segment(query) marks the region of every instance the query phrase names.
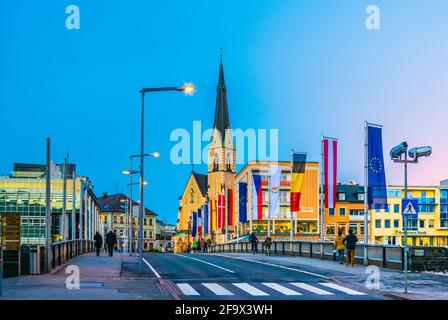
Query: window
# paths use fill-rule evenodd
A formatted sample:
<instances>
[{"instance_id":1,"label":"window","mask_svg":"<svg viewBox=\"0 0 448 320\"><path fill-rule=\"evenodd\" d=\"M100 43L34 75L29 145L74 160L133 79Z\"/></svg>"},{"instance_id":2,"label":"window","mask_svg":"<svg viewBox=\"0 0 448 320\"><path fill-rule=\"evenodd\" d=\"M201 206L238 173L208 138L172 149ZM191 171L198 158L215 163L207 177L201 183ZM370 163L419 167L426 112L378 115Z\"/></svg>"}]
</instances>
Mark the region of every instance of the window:
<instances>
[{"instance_id":1,"label":"window","mask_svg":"<svg viewBox=\"0 0 448 320\"><path fill-rule=\"evenodd\" d=\"M328 216L329 215L330 216L334 216L334 208L329 208Z\"/></svg>"},{"instance_id":2,"label":"window","mask_svg":"<svg viewBox=\"0 0 448 320\"><path fill-rule=\"evenodd\" d=\"M214 155L213 170L214 171L218 171L219 169L219 164L218 155L216 152Z\"/></svg>"},{"instance_id":3,"label":"window","mask_svg":"<svg viewBox=\"0 0 448 320\"><path fill-rule=\"evenodd\" d=\"M124 219L122 215L120 215L120 224L123 224L124 223Z\"/></svg>"},{"instance_id":4,"label":"window","mask_svg":"<svg viewBox=\"0 0 448 320\"><path fill-rule=\"evenodd\" d=\"M364 214L363 210L355 209L351 210L350 211L350 216L363 216Z\"/></svg>"},{"instance_id":5,"label":"window","mask_svg":"<svg viewBox=\"0 0 448 320\"><path fill-rule=\"evenodd\" d=\"M419 223L419 227L421 228L425 228L425 220L420 220Z\"/></svg>"},{"instance_id":6,"label":"window","mask_svg":"<svg viewBox=\"0 0 448 320\"><path fill-rule=\"evenodd\" d=\"M338 196L338 200L343 201L345 201L346 198L345 193L339 193Z\"/></svg>"},{"instance_id":7,"label":"window","mask_svg":"<svg viewBox=\"0 0 448 320\"><path fill-rule=\"evenodd\" d=\"M390 228L391 226L391 221L388 219L386 219L385 222L385 226L383 227L387 228Z\"/></svg>"},{"instance_id":8,"label":"window","mask_svg":"<svg viewBox=\"0 0 448 320\"><path fill-rule=\"evenodd\" d=\"M355 236L358 232L357 233L358 229L358 225L355 223L350 223L349 226L349 230L352 230L353 234L355 234Z\"/></svg>"},{"instance_id":9,"label":"window","mask_svg":"<svg viewBox=\"0 0 448 320\"><path fill-rule=\"evenodd\" d=\"M335 226L333 225L326 225L326 234L329 235L335 235Z\"/></svg>"},{"instance_id":10,"label":"window","mask_svg":"<svg viewBox=\"0 0 448 320\"><path fill-rule=\"evenodd\" d=\"M390 212L390 208L389 204L385 204L384 207L385 212L388 213Z\"/></svg>"},{"instance_id":11,"label":"window","mask_svg":"<svg viewBox=\"0 0 448 320\"><path fill-rule=\"evenodd\" d=\"M143 219L144 225L147 225L147 219L145 218Z\"/></svg>"},{"instance_id":12,"label":"window","mask_svg":"<svg viewBox=\"0 0 448 320\"><path fill-rule=\"evenodd\" d=\"M381 204L375 204L375 212L380 212L381 208Z\"/></svg>"},{"instance_id":13,"label":"window","mask_svg":"<svg viewBox=\"0 0 448 320\"><path fill-rule=\"evenodd\" d=\"M431 219L430 221L429 219L428 227L430 228L434 228L435 222L435 220Z\"/></svg>"},{"instance_id":14,"label":"window","mask_svg":"<svg viewBox=\"0 0 448 320\"><path fill-rule=\"evenodd\" d=\"M357 197L358 200L360 201L364 201L364 193L359 193Z\"/></svg>"},{"instance_id":15,"label":"window","mask_svg":"<svg viewBox=\"0 0 448 320\"><path fill-rule=\"evenodd\" d=\"M362 224L364 223L360 224L360 234L363 235L364 235L364 224Z\"/></svg>"},{"instance_id":16,"label":"window","mask_svg":"<svg viewBox=\"0 0 448 320\"><path fill-rule=\"evenodd\" d=\"M145 229L144 234L144 238L147 238L147 231Z\"/></svg>"},{"instance_id":17,"label":"window","mask_svg":"<svg viewBox=\"0 0 448 320\"><path fill-rule=\"evenodd\" d=\"M281 181L290 181L290 174L286 173L282 173L281 176Z\"/></svg>"},{"instance_id":18,"label":"window","mask_svg":"<svg viewBox=\"0 0 448 320\"><path fill-rule=\"evenodd\" d=\"M399 228L399 224L400 220L396 219L394 221L394 228Z\"/></svg>"},{"instance_id":19,"label":"window","mask_svg":"<svg viewBox=\"0 0 448 320\"><path fill-rule=\"evenodd\" d=\"M340 208L339 211L339 215L341 216L345 216L346 214L346 208Z\"/></svg>"},{"instance_id":20,"label":"window","mask_svg":"<svg viewBox=\"0 0 448 320\"><path fill-rule=\"evenodd\" d=\"M338 227L338 233L341 232L343 233L341 234L346 234L346 224L339 224Z\"/></svg>"},{"instance_id":21,"label":"window","mask_svg":"<svg viewBox=\"0 0 448 320\"><path fill-rule=\"evenodd\" d=\"M149 219L149 225L152 226L153 224L153 219Z\"/></svg>"},{"instance_id":22,"label":"window","mask_svg":"<svg viewBox=\"0 0 448 320\"><path fill-rule=\"evenodd\" d=\"M399 213L400 211L400 205L398 204L394 204L394 213Z\"/></svg>"},{"instance_id":23,"label":"window","mask_svg":"<svg viewBox=\"0 0 448 320\"><path fill-rule=\"evenodd\" d=\"M115 215L114 214L113 221L114 223L118 223L118 217Z\"/></svg>"},{"instance_id":24,"label":"window","mask_svg":"<svg viewBox=\"0 0 448 320\"><path fill-rule=\"evenodd\" d=\"M192 188L190 191L190 203L194 203L195 202L194 199L194 191Z\"/></svg>"},{"instance_id":25,"label":"window","mask_svg":"<svg viewBox=\"0 0 448 320\"><path fill-rule=\"evenodd\" d=\"M381 220L377 219L375 221L375 228L381 228Z\"/></svg>"},{"instance_id":26,"label":"window","mask_svg":"<svg viewBox=\"0 0 448 320\"><path fill-rule=\"evenodd\" d=\"M226 167L227 171L231 171L231 166L230 157L230 153L227 153L226 158Z\"/></svg>"},{"instance_id":27,"label":"window","mask_svg":"<svg viewBox=\"0 0 448 320\"><path fill-rule=\"evenodd\" d=\"M153 238L153 233L151 230L149 233L149 237L152 238Z\"/></svg>"}]
</instances>

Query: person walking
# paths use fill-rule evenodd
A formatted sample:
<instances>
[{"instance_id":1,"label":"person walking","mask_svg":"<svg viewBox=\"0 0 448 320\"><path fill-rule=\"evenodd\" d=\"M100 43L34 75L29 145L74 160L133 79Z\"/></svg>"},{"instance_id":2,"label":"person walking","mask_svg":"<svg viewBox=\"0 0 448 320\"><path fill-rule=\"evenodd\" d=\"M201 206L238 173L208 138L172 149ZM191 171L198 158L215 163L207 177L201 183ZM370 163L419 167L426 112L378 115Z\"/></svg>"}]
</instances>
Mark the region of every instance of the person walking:
<instances>
[{"instance_id":1,"label":"person walking","mask_svg":"<svg viewBox=\"0 0 448 320\"><path fill-rule=\"evenodd\" d=\"M252 254L254 254L258 251L257 248L258 243L258 239L253 231L252 233L249 237L249 241L251 244L251 250Z\"/></svg>"},{"instance_id":2,"label":"person walking","mask_svg":"<svg viewBox=\"0 0 448 320\"><path fill-rule=\"evenodd\" d=\"M204 239L202 238L201 237L200 243L201 253L205 253L206 251L206 243Z\"/></svg>"},{"instance_id":3,"label":"person walking","mask_svg":"<svg viewBox=\"0 0 448 320\"><path fill-rule=\"evenodd\" d=\"M103 243L103 241L102 237L99 232L96 232L95 236L94 237L96 251L96 255L99 256L100 256L100 251L102 247Z\"/></svg>"},{"instance_id":4,"label":"person walking","mask_svg":"<svg viewBox=\"0 0 448 320\"><path fill-rule=\"evenodd\" d=\"M343 244L345 244L346 249L347 253L346 260L346 266L352 265L350 266L354 267L355 258L355 254L356 242L358 241L357 236L353 234L353 230L349 228L349 235L346 236L343 240Z\"/></svg>"},{"instance_id":5,"label":"person walking","mask_svg":"<svg viewBox=\"0 0 448 320\"><path fill-rule=\"evenodd\" d=\"M107 246L107 250L111 258L113 256L114 248L114 247L117 243L117 238L115 232L112 230L111 230L107 233L106 238L106 240L105 241Z\"/></svg>"},{"instance_id":6,"label":"person walking","mask_svg":"<svg viewBox=\"0 0 448 320\"><path fill-rule=\"evenodd\" d=\"M334 249L337 253L338 257L338 260L340 264L343 264L344 258L344 251L345 247L343 242L344 238L342 234L342 230L338 231L338 236L335 238L334 243Z\"/></svg>"},{"instance_id":7,"label":"person walking","mask_svg":"<svg viewBox=\"0 0 448 320\"><path fill-rule=\"evenodd\" d=\"M211 248L211 240L209 237L206 242L206 252L208 253L209 248Z\"/></svg>"},{"instance_id":8,"label":"person walking","mask_svg":"<svg viewBox=\"0 0 448 320\"><path fill-rule=\"evenodd\" d=\"M264 243L266 251L266 255L269 256L270 254L270 249L272 244L272 240L271 237L267 236L265 240L265 243Z\"/></svg>"}]
</instances>

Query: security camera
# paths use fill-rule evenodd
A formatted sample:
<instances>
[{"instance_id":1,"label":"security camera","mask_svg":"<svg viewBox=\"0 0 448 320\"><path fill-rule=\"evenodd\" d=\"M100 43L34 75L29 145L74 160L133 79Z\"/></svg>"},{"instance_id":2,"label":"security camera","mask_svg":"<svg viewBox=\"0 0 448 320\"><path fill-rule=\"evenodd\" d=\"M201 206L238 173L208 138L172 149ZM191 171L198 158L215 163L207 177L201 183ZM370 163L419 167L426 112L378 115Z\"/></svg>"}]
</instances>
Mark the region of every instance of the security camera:
<instances>
[{"instance_id":1,"label":"security camera","mask_svg":"<svg viewBox=\"0 0 448 320\"><path fill-rule=\"evenodd\" d=\"M403 153L404 153L407 151L408 145L405 141L392 148L390 152L390 157L393 159L399 159Z\"/></svg>"},{"instance_id":2,"label":"security camera","mask_svg":"<svg viewBox=\"0 0 448 320\"><path fill-rule=\"evenodd\" d=\"M425 146L421 147L416 147L409 150L408 154L410 158L416 159L420 157L427 157L431 155L432 151L432 147L428 146Z\"/></svg>"}]
</instances>

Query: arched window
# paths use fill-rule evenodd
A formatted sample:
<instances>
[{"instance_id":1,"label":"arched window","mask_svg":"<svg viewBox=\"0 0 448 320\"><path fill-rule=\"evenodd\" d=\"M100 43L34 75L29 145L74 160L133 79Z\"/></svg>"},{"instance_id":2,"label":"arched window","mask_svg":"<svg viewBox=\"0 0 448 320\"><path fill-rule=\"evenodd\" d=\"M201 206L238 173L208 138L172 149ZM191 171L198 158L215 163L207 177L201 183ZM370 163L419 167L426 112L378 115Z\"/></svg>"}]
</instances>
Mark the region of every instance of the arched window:
<instances>
[{"instance_id":1,"label":"arched window","mask_svg":"<svg viewBox=\"0 0 448 320\"><path fill-rule=\"evenodd\" d=\"M195 190L191 189L190 194L190 203L194 203L194 191Z\"/></svg>"},{"instance_id":2,"label":"arched window","mask_svg":"<svg viewBox=\"0 0 448 320\"><path fill-rule=\"evenodd\" d=\"M218 154L216 153L215 152L214 156L213 171L218 171L219 169L218 164L219 166L219 163Z\"/></svg>"},{"instance_id":3,"label":"arched window","mask_svg":"<svg viewBox=\"0 0 448 320\"><path fill-rule=\"evenodd\" d=\"M226 158L226 167L227 171L231 171L231 166L230 157L230 153L227 153Z\"/></svg>"}]
</instances>

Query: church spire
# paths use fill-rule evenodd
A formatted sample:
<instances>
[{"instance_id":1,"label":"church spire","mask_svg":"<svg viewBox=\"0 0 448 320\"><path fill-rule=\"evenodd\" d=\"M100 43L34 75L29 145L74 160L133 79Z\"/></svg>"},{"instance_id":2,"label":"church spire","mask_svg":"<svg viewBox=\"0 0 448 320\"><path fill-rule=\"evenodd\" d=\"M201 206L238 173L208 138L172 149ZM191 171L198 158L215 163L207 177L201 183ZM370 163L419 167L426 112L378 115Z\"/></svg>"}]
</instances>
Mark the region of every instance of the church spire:
<instances>
[{"instance_id":1,"label":"church spire","mask_svg":"<svg viewBox=\"0 0 448 320\"><path fill-rule=\"evenodd\" d=\"M214 128L220 132L222 140L220 144L224 145L226 129L230 129L230 123L229 118L227 101L226 92L226 87L224 78L224 74L222 58L222 48L220 51L220 66L218 82L217 91L216 105L215 109Z\"/></svg>"}]
</instances>

